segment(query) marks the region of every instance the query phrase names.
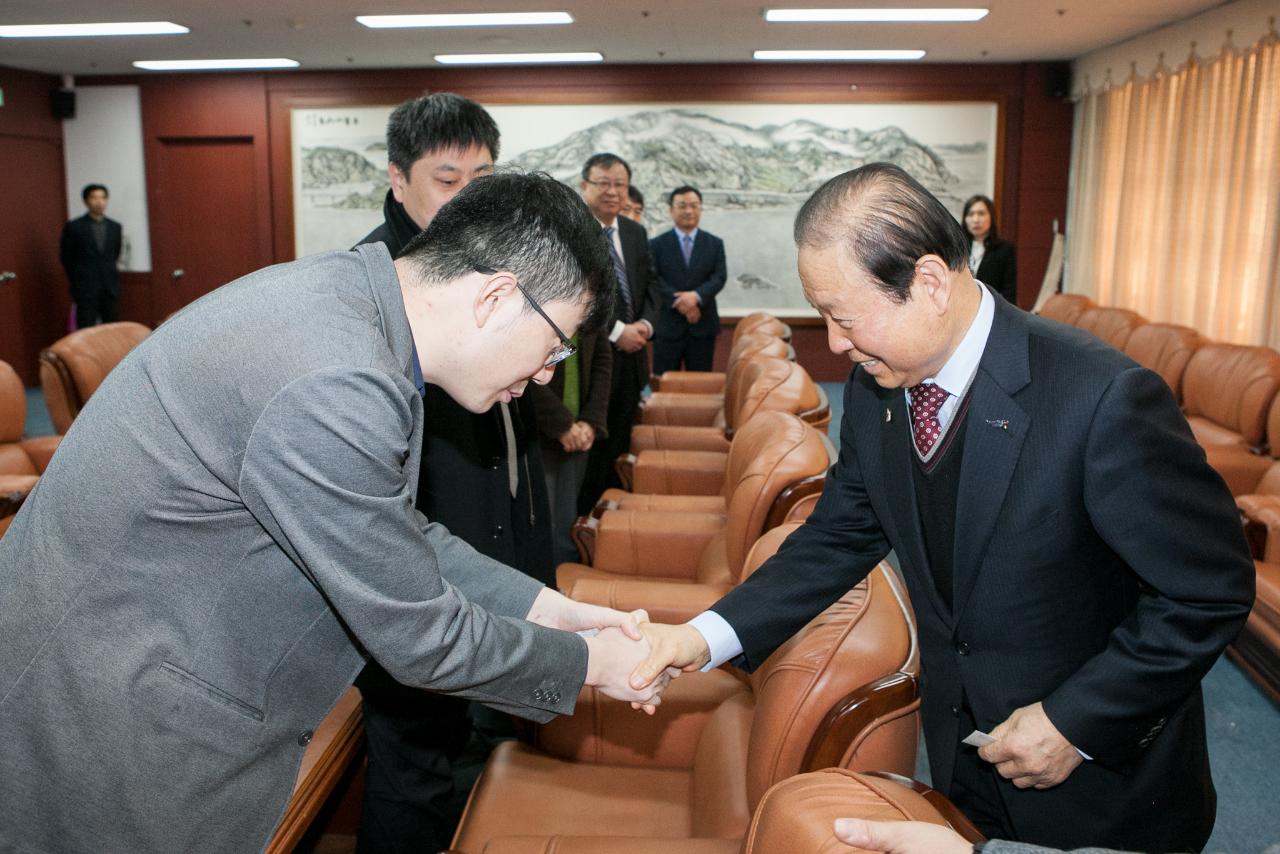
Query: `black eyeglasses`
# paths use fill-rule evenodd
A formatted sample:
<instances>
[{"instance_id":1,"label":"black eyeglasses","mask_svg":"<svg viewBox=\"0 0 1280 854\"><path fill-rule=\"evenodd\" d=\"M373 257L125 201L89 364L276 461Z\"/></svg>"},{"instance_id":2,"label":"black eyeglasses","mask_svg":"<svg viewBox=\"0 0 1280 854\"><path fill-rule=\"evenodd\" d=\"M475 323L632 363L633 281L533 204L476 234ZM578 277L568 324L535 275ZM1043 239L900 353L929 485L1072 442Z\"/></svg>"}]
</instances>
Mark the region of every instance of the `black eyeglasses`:
<instances>
[{"instance_id":1,"label":"black eyeglasses","mask_svg":"<svg viewBox=\"0 0 1280 854\"><path fill-rule=\"evenodd\" d=\"M515 285L537 314L543 318L551 327L561 341L561 346L551 353L544 364L544 368L551 367L564 361L577 352L577 347L562 331L517 279ZM498 271L492 268L479 265L473 265L474 269L481 274L488 275L495 275Z\"/></svg>"}]
</instances>

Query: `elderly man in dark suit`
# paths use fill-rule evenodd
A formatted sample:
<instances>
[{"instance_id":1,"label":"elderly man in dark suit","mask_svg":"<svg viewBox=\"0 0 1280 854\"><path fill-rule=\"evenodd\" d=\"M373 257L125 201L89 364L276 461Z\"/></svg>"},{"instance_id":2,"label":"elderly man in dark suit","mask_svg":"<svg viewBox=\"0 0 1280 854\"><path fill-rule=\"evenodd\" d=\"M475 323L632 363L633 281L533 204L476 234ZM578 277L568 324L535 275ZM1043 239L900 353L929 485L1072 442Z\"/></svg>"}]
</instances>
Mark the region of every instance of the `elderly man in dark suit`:
<instances>
[{"instance_id":1,"label":"elderly man in dark suit","mask_svg":"<svg viewBox=\"0 0 1280 854\"><path fill-rule=\"evenodd\" d=\"M71 297L76 307L77 326L86 327L119 320L120 279L117 267L122 247L122 227L119 223L106 217L109 194L107 187L101 184L89 184L82 190L82 198L87 209L86 214L65 224L60 238L60 260L69 280Z\"/></svg>"},{"instance_id":2,"label":"elderly man in dark suit","mask_svg":"<svg viewBox=\"0 0 1280 854\"><path fill-rule=\"evenodd\" d=\"M724 287L727 276L723 240L699 227L702 209L702 194L695 186L683 185L669 193L669 208L675 227L650 240L650 248L658 275L660 298L660 312L654 340L654 373L659 375L669 370L711 371L716 338L721 330L715 297Z\"/></svg>"},{"instance_id":3,"label":"elderly man in dark suit","mask_svg":"<svg viewBox=\"0 0 1280 854\"><path fill-rule=\"evenodd\" d=\"M483 412L549 379L577 330L597 328L613 297L609 264L595 221L573 191L545 176L501 175L475 180L437 213L428 229L395 260L380 242L270 267L216 290L166 321L111 372L72 427L0 546L0 850L52 852L237 852L262 850L281 816L313 730L371 657L402 684L455 694L537 720L571 712L583 684L651 705L658 697L626 689L626 679L648 648L622 634L638 616L580 604L479 553L416 510L426 383L436 383L471 412Z\"/></svg>"},{"instance_id":4,"label":"elderly man in dark suit","mask_svg":"<svg viewBox=\"0 0 1280 854\"><path fill-rule=\"evenodd\" d=\"M608 337L614 348L607 422L607 439L592 446L579 502L580 511L589 509L607 487L620 485L613 464L618 456L629 451L631 430L639 406L642 389L648 384L650 372L647 344L654 334L658 310L658 286L644 227L627 218L618 216L631 181L631 169L625 160L612 153L600 153L589 158L583 168L580 189L583 198L601 226L614 269L617 287L612 318L608 326Z\"/></svg>"},{"instance_id":5,"label":"elderly man in dark suit","mask_svg":"<svg viewBox=\"0 0 1280 854\"><path fill-rule=\"evenodd\" d=\"M1242 626L1253 601L1254 573L1231 495L1202 453L1162 378L1086 333L1025 314L974 280L967 267L965 233L940 202L898 167L872 163L830 180L804 205L794 225L803 291L826 323L831 349L854 363L845 390L840 455L813 515L752 578L684 627L648 629L660 647L635 677L641 683L670 663L694 668L731 660L751 669L893 550L901 562L917 618L923 665L923 720L934 786L950 796L989 836L1068 848L1091 845L1155 851L1200 850L1216 816L1199 681ZM975 729L989 731L995 742L974 750L961 742Z\"/></svg>"}]
</instances>

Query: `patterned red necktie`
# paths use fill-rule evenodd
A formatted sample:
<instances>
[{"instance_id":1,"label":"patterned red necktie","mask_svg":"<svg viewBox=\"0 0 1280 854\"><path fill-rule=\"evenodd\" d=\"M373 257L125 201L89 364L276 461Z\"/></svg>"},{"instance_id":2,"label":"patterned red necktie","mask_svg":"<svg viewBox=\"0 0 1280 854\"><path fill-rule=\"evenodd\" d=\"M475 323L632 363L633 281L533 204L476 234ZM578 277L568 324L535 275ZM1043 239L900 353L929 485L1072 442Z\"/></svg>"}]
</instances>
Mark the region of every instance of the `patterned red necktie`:
<instances>
[{"instance_id":1,"label":"patterned red necktie","mask_svg":"<svg viewBox=\"0 0 1280 854\"><path fill-rule=\"evenodd\" d=\"M950 395L935 384L926 382L910 388L910 410L912 419L914 439L917 450L921 457L927 456L940 438L942 431L938 416L940 409Z\"/></svg>"}]
</instances>

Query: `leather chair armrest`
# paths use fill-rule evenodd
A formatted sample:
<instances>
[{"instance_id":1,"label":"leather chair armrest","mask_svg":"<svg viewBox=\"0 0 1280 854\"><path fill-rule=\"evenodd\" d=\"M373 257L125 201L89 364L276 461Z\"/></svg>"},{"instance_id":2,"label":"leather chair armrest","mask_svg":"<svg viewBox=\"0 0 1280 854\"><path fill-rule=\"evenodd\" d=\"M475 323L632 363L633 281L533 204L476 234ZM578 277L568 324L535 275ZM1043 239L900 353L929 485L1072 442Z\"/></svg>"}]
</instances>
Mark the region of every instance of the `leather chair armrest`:
<instances>
[{"instance_id":1,"label":"leather chair armrest","mask_svg":"<svg viewBox=\"0 0 1280 854\"><path fill-rule=\"evenodd\" d=\"M700 426L712 426L723 409L724 404L723 395L715 394L687 394L656 392L641 404L637 421L641 424Z\"/></svg>"},{"instance_id":2,"label":"leather chair armrest","mask_svg":"<svg viewBox=\"0 0 1280 854\"><path fill-rule=\"evenodd\" d=\"M1245 525L1246 535L1250 540L1250 545L1256 559L1272 562L1280 562L1280 495L1256 494L1237 496L1236 501Z\"/></svg>"},{"instance_id":3,"label":"leather chair armrest","mask_svg":"<svg viewBox=\"0 0 1280 854\"><path fill-rule=\"evenodd\" d=\"M293 792L275 833L265 849L265 854L284 854L292 851L310 828L321 808L353 762L362 760L364 737L362 702L358 689L351 687L339 700L317 727L303 757Z\"/></svg>"},{"instance_id":4,"label":"leather chair armrest","mask_svg":"<svg viewBox=\"0 0 1280 854\"><path fill-rule=\"evenodd\" d=\"M31 459L39 472L44 473L56 449L61 442L62 436L55 435L22 440L20 444Z\"/></svg>"},{"instance_id":5,"label":"leather chair armrest","mask_svg":"<svg viewBox=\"0 0 1280 854\"><path fill-rule=\"evenodd\" d=\"M716 495L721 492L729 454L706 451L681 451L653 450L641 453L635 462L633 492L649 494L688 495Z\"/></svg>"},{"instance_id":6,"label":"leather chair armrest","mask_svg":"<svg viewBox=\"0 0 1280 854\"><path fill-rule=\"evenodd\" d=\"M739 854L741 843L737 839L604 837L592 836L574 837L558 836L514 836L492 838L484 847L482 854ZM449 851L444 854L463 854L463 852Z\"/></svg>"},{"instance_id":7,"label":"leather chair armrest","mask_svg":"<svg viewBox=\"0 0 1280 854\"><path fill-rule=\"evenodd\" d=\"M577 601L608 606L617 610L632 611L643 607L648 613L651 621L663 623L683 623L707 609L732 589L729 584L690 584L640 580L608 580L583 578L576 581L566 595Z\"/></svg>"},{"instance_id":8,"label":"leather chair armrest","mask_svg":"<svg viewBox=\"0 0 1280 854\"><path fill-rule=\"evenodd\" d=\"M653 391L710 394L723 393L728 375L722 372L668 371L651 379L658 381L653 386Z\"/></svg>"},{"instance_id":9,"label":"leather chair armrest","mask_svg":"<svg viewBox=\"0 0 1280 854\"><path fill-rule=\"evenodd\" d=\"M737 677L724 670L685 674L673 680L664 692L658 714L649 716L631 709L630 704L609 698L593 688L583 688L572 716L561 716L535 729L534 746L547 753L566 760L585 763L670 768L691 768L702 729L713 712L724 700L747 689Z\"/></svg>"},{"instance_id":10,"label":"leather chair armrest","mask_svg":"<svg viewBox=\"0 0 1280 854\"><path fill-rule=\"evenodd\" d=\"M633 427L631 438L631 453L637 455L646 450L676 450L709 451L728 454L730 443L723 430L713 427L705 427L639 424Z\"/></svg>"},{"instance_id":11,"label":"leather chair armrest","mask_svg":"<svg viewBox=\"0 0 1280 854\"><path fill-rule=\"evenodd\" d=\"M644 576L671 579L694 579L704 550L711 541L725 526L722 516L660 511L646 512L620 510L607 513L601 518L597 530L593 568L626 576Z\"/></svg>"}]
</instances>

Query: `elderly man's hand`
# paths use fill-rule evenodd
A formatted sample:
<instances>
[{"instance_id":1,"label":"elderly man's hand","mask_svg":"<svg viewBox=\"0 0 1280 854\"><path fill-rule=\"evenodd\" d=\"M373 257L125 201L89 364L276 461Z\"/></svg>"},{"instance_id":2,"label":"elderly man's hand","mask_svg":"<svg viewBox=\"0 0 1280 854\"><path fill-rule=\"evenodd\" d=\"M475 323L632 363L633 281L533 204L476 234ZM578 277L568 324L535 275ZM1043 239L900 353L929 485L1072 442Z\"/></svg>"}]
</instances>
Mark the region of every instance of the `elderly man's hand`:
<instances>
[{"instance_id":1,"label":"elderly man's hand","mask_svg":"<svg viewBox=\"0 0 1280 854\"><path fill-rule=\"evenodd\" d=\"M616 341L618 349L627 353L634 353L643 349L648 340L649 327L640 320L624 325L623 329Z\"/></svg>"},{"instance_id":2,"label":"elderly man's hand","mask_svg":"<svg viewBox=\"0 0 1280 854\"><path fill-rule=\"evenodd\" d=\"M872 821L855 818L835 819L833 832L839 840L854 847L886 854L969 854L974 847L953 830L944 826L921 821Z\"/></svg>"},{"instance_id":3,"label":"elderly man's hand","mask_svg":"<svg viewBox=\"0 0 1280 854\"><path fill-rule=\"evenodd\" d=\"M642 622L639 627L653 649L648 657L636 667L631 676L631 685L636 688L643 688L669 671L697 671L710 661L710 652L705 639L699 631L689 625L671 625Z\"/></svg>"},{"instance_id":4,"label":"elderly man's hand","mask_svg":"<svg viewBox=\"0 0 1280 854\"><path fill-rule=\"evenodd\" d=\"M618 629L608 628L586 639L588 650L588 666L585 684L595 687L611 698L631 702L632 707L652 715L661 701L661 694L678 671L664 671L644 686L635 686L627 678L651 652L648 640L635 641L629 638Z\"/></svg>"},{"instance_id":5,"label":"elderly man's hand","mask_svg":"<svg viewBox=\"0 0 1280 854\"><path fill-rule=\"evenodd\" d=\"M1058 730L1048 718L1040 702L1014 711L1008 719L990 732L996 741L979 749L979 756L996 767L997 772L1020 788L1048 789L1061 783L1084 761L1078 751Z\"/></svg>"}]
</instances>

